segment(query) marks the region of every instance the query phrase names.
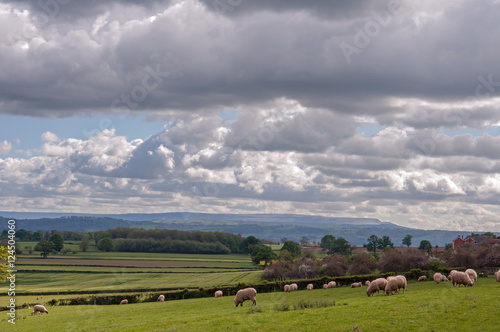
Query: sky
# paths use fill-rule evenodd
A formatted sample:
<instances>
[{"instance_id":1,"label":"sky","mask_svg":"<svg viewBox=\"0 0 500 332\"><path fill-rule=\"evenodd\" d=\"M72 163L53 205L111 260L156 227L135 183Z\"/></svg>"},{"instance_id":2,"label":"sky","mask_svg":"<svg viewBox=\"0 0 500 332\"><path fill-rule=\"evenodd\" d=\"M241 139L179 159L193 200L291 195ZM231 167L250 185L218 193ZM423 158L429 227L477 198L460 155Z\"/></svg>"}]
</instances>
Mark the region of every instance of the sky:
<instances>
[{"instance_id":1,"label":"sky","mask_svg":"<svg viewBox=\"0 0 500 332\"><path fill-rule=\"evenodd\" d=\"M500 43L500 2L495 0L413 1L383 0L320 1L276 0L150 0L142 1L8 0L0 3L0 211L103 213L201 212L210 213L286 213L340 217L368 217L409 227L429 229L500 231Z\"/></svg>"}]
</instances>

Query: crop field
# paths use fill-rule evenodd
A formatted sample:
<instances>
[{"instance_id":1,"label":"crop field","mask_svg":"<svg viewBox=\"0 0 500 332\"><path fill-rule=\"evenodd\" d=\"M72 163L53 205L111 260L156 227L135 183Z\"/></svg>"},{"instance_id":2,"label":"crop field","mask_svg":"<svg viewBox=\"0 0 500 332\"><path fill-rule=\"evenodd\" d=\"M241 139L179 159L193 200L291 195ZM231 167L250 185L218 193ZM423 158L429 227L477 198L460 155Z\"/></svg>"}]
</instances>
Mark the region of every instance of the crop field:
<instances>
[{"instance_id":1,"label":"crop field","mask_svg":"<svg viewBox=\"0 0 500 332\"><path fill-rule=\"evenodd\" d=\"M235 308L232 297L194 299L138 304L98 306L90 305L48 307L50 314L30 316L29 309L18 309L18 319L15 327L8 330L31 331L49 330L118 331L218 331L223 330L242 331L352 331L357 329L365 331L498 331L500 296L500 284L492 278L481 278L474 287L454 287L449 283L436 284L430 281L418 283L410 281L406 293L389 296L366 297L366 287L353 289L346 287L325 290L301 291L286 293L280 292L257 294L257 306L252 306L250 302L245 302L244 306ZM298 304L308 302L327 301L334 305L324 307L298 308ZM8 324L4 318L0 324Z\"/></svg>"},{"instance_id":2,"label":"crop field","mask_svg":"<svg viewBox=\"0 0 500 332\"><path fill-rule=\"evenodd\" d=\"M76 254L58 255L50 255L48 259L43 259L38 255L20 255L15 265L18 271L16 282L17 304L34 303L31 294L46 295L51 299L55 297L59 299L64 298L59 295L47 295L62 292L75 294L67 297L76 297L80 293L87 293L92 292L99 293L128 291L132 289L138 290L175 289L211 287L236 284L240 282L250 283L259 282L262 271L254 266L247 255L217 255L183 254L101 252L79 252ZM6 283L0 285L0 306L6 306L8 302ZM29 247L29 242L23 244Z\"/></svg>"}]
</instances>

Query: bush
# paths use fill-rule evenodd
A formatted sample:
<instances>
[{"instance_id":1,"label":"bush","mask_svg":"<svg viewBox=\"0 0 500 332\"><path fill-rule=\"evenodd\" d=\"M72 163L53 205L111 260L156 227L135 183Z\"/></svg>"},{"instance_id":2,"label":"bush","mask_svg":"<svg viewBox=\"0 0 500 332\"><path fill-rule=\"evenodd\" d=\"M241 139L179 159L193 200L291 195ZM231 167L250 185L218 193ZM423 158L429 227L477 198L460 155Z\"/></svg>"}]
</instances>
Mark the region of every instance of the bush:
<instances>
[{"instance_id":1,"label":"bush","mask_svg":"<svg viewBox=\"0 0 500 332\"><path fill-rule=\"evenodd\" d=\"M284 296L281 300L280 304L276 304L274 307L274 310L277 311L289 311L290 309L290 304L288 303L288 299Z\"/></svg>"},{"instance_id":2,"label":"bush","mask_svg":"<svg viewBox=\"0 0 500 332\"><path fill-rule=\"evenodd\" d=\"M265 311L264 307L263 307L259 304L260 305L251 306L248 311L247 314L249 314L260 313Z\"/></svg>"}]
</instances>

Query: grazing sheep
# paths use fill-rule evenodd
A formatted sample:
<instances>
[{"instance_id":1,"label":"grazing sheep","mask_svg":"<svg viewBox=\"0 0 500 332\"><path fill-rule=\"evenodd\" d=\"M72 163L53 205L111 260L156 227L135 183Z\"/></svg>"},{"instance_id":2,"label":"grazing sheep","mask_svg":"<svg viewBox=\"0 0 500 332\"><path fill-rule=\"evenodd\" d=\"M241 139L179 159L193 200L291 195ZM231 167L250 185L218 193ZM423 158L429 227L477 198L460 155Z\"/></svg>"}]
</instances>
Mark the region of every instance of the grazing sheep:
<instances>
[{"instance_id":1,"label":"grazing sheep","mask_svg":"<svg viewBox=\"0 0 500 332\"><path fill-rule=\"evenodd\" d=\"M323 284L323 289L328 289L328 284Z\"/></svg>"},{"instance_id":2,"label":"grazing sheep","mask_svg":"<svg viewBox=\"0 0 500 332\"><path fill-rule=\"evenodd\" d=\"M498 271L494 273L495 276L497 281L500 282L500 268Z\"/></svg>"},{"instance_id":3,"label":"grazing sheep","mask_svg":"<svg viewBox=\"0 0 500 332\"><path fill-rule=\"evenodd\" d=\"M124 304L128 304L128 300L126 299L125 299L121 301L120 304L120 305Z\"/></svg>"},{"instance_id":4,"label":"grazing sheep","mask_svg":"<svg viewBox=\"0 0 500 332\"><path fill-rule=\"evenodd\" d=\"M328 288L335 288L336 286L336 282L334 281L330 281L328 284Z\"/></svg>"},{"instance_id":5,"label":"grazing sheep","mask_svg":"<svg viewBox=\"0 0 500 332\"><path fill-rule=\"evenodd\" d=\"M385 291L385 288L387 284L387 280L383 278L378 278L371 282L367 290L367 295L370 296L374 294L376 291L379 295L380 290Z\"/></svg>"},{"instance_id":6,"label":"grazing sheep","mask_svg":"<svg viewBox=\"0 0 500 332\"><path fill-rule=\"evenodd\" d=\"M257 291L253 288L244 288L246 289L239 290L236 295L234 299L235 306L238 307L238 305L239 305L243 306L243 302L248 300L252 301L255 306L256 304L256 297Z\"/></svg>"},{"instance_id":7,"label":"grazing sheep","mask_svg":"<svg viewBox=\"0 0 500 332\"><path fill-rule=\"evenodd\" d=\"M391 296L394 292L399 291L400 282L399 281L397 277L392 276L387 278L387 284L384 290L384 293L387 295L391 294Z\"/></svg>"},{"instance_id":8,"label":"grazing sheep","mask_svg":"<svg viewBox=\"0 0 500 332\"><path fill-rule=\"evenodd\" d=\"M426 276L421 276L418 278L418 282L426 281L427 280Z\"/></svg>"},{"instance_id":9,"label":"grazing sheep","mask_svg":"<svg viewBox=\"0 0 500 332\"><path fill-rule=\"evenodd\" d=\"M443 275L441 273L437 272L433 275L433 280L438 284L442 281L442 277Z\"/></svg>"},{"instance_id":10,"label":"grazing sheep","mask_svg":"<svg viewBox=\"0 0 500 332\"><path fill-rule=\"evenodd\" d=\"M448 281L448 278L444 275L442 275L441 281L444 282Z\"/></svg>"},{"instance_id":11,"label":"grazing sheep","mask_svg":"<svg viewBox=\"0 0 500 332\"><path fill-rule=\"evenodd\" d=\"M294 283L290 285L290 292L298 290L298 285L295 283Z\"/></svg>"},{"instance_id":12,"label":"grazing sheep","mask_svg":"<svg viewBox=\"0 0 500 332\"><path fill-rule=\"evenodd\" d=\"M290 289L290 285L286 284L284 287L284 292L290 292L291 290Z\"/></svg>"},{"instance_id":13,"label":"grazing sheep","mask_svg":"<svg viewBox=\"0 0 500 332\"><path fill-rule=\"evenodd\" d=\"M30 314L38 314L47 313L48 315L48 312L46 308L42 305L36 305L32 308L34 309L32 313Z\"/></svg>"},{"instance_id":14,"label":"grazing sheep","mask_svg":"<svg viewBox=\"0 0 500 332\"><path fill-rule=\"evenodd\" d=\"M477 272L476 274L475 270L471 269L467 269L465 272L469 277L471 280L473 284L474 285L477 280Z\"/></svg>"},{"instance_id":15,"label":"grazing sheep","mask_svg":"<svg viewBox=\"0 0 500 332\"><path fill-rule=\"evenodd\" d=\"M396 278L398 282L398 294L400 289L403 289L403 293L405 293L407 286L407 281L406 277L402 275L397 275Z\"/></svg>"},{"instance_id":16,"label":"grazing sheep","mask_svg":"<svg viewBox=\"0 0 500 332\"><path fill-rule=\"evenodd\" d=\"M164 302L165 298L165 296L163 295L159 295L158 300L157 298L157 302Z\"/></svg>"},{"instance_id":17,"label":"grazing sheep","mask_svg":"<svg viewBox=\"0 0 500 332\"><path fill-rule=\"evenodd\" d=\"M313 290L313 284L308 284L307 286L307 290L310 290L308 291Z\"/></svg>"},{"instance_id":18,"label":"grazing sheep","mask_svg":"<svg viewBox=\"0 0 500 332\"><path fill-rule=\"evenodd\" d=\"M218 298L223 296L223 292L221 290L217 290L219 291L216 291L214 295L215 295L215 298Z\"/></svg>"},{"instance_id":19,"label":"grazing sheep","mask_svg":"<svg viewBox=\"0 0 500 332\"><path fill-rule=\"evenodd\" d=\"M473 286L473 283L469 276L469 275L464 272L460 272L455 270L450 273L450 280L452 283L454 287L462 285L467 286Z\"/></svg>"},{"instance_id":20,"label":"grazing sheep","mask_svg":"<svg viewBox=\"0 0 500 332\"><path fill-rule=\"evenodd\" d=\"M360 282L356 282L358 283L353 283L351 284L351 288L355 288L362 287L362 283Z\"/></svg>"},{"instance_id":21,"label":"grazing sheep","mask_svg":"<svg viewBox=\"0 0 500 332\"><path fill-rule=\"evenodd\" d=\"M371 282L370 281L366 281L365 284L367 286L369 286Z\"/></svg>"}]
</instances>

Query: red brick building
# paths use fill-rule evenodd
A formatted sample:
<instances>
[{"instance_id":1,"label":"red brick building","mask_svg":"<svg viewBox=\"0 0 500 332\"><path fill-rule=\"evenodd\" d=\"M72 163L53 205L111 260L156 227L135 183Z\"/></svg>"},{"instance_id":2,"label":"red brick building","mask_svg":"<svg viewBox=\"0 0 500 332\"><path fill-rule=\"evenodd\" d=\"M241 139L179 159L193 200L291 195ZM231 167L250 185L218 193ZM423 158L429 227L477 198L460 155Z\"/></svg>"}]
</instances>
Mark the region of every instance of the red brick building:
<instances>
[{"instance_id":1,"label":"red brick building","mask_svg":"<svg viewBox=\"0 0 500 332\"><path fill-rule=\"evenodd\" d=\"M500 239L496 239L486 236L480 236L474 234L474 233L470 233L472 234L465 237L463 235L459 235L452 243L453 245L453 249L459 248L460 247L465 244L469 244L478 245L482 243L487 243L492 245L496 244L500 244Z\"/></svg>"}]
</instances>

